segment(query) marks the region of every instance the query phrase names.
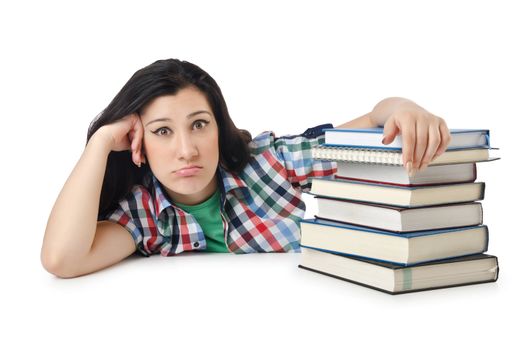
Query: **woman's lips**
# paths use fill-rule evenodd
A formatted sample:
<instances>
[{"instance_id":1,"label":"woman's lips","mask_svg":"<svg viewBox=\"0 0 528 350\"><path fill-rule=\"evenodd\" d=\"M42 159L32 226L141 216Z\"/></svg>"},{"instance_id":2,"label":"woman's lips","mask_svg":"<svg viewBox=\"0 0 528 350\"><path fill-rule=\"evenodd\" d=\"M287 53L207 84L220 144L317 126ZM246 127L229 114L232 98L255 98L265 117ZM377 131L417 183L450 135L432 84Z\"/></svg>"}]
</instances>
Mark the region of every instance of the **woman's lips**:
<instances>
[{"instance_id":1,"label":"woman's lips","mask_svg":"<svg viewBox=\"0 0 528 350\"><path fill-rule=\"evenodd\" d=\"M195 166L194 167L190 167L181 169L174 172L177 176L187 177L188 176L192 176L198 174L202 169L201 167Z\"/></svg>"}]
</instances>

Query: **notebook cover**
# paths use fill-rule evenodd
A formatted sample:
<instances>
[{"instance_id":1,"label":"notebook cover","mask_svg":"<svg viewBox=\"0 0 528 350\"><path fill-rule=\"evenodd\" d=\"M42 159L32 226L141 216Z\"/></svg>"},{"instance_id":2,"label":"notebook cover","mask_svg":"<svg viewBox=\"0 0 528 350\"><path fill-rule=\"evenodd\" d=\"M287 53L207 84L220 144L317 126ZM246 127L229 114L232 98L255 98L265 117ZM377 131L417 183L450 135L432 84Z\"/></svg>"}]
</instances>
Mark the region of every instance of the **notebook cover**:
<instances>
[{"instance_id":1,"label":"notebook cover","mask_svg":"<svg viewBox=\"0 0 528 350\"><path fill-rule=\"evenodd\" d=\"M314 147L314 149L328 149L351 150L351 151L359 149L365 151L371 150L376 152L401 153L401 149L393 149L370 147L348 146L336 145L332 145L323 143L323 144ZM436 163L427 165L431 167L442 165L458 164L479 163L489 162L502 159L499 157L493 157L489 156L487 160L473 160L461 162L462 161L457 161L449 163ZM313 157L316 159L320 159L332 161L339 161L357 163L369 164L373 164L387 166L404 166L401 164L392 164L377 162L355 161L348 160L336 159L329 157ZM464 151L476 149L480 149L499 150L499 148L475 147L471 148L446 150L446 153L451 152Z\"/></svg>"}]
</instances>

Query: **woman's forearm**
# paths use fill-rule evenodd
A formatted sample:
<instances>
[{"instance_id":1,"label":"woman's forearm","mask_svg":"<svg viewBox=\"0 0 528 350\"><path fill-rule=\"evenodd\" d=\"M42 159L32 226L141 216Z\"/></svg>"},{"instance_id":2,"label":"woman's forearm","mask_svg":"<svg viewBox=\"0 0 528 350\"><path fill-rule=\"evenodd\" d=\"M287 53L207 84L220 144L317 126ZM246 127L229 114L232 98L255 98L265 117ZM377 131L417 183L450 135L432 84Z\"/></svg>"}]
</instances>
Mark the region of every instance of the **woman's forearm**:
<instances>
[{"instance_id":1,"label":"woman's forearm","mask_svg":"<svg viewBox=\"0 0 528 350\"><path fill-rule=\"evenodd\" d=\"M89 252L94 239L96 228L99 202L107 160L110 150L107 140L96 133L92 136L79 160L62 189L54 205L48 220L42 247L41 258L44 266L55 266L59 264L69 264L84 256Z\"/></svg>"}]
</instances>

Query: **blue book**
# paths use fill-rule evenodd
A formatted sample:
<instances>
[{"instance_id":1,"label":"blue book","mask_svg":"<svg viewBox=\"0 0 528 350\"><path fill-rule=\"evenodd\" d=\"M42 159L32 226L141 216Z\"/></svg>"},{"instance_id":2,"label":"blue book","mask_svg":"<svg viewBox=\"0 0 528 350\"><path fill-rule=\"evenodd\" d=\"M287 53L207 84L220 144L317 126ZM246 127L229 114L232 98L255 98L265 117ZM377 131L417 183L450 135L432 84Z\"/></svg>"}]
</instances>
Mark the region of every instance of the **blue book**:
<instances>
[{"instance_id":1,"label":"blue book","mask_svg":"<svg viewBox=\"0 0 528 350\"><path fill-rule=\"evenodd\" d=\"M372 260L407 266L432 261L481 253L487 251L488 245L488 228L484 225L448 229L399 233L377 229L373 229L321 219L301 220L301 246L318 250L345 255L360 257Z\"/></svg>"},{"instance_id":2,"label":"blue book","mask_svg":"<svg viewBox=\"0 0 528 350\"><path fill-rule=\"evenodd\" d=\"M325 142L324 146L341 146L361 148L391 150L402 150L403 143L401 135L396 136L393 142L387 145L382 144L383 134L383 128L355 129L350 129L331 128L322 130L325 131ZM490 148L490 139L489 130L469 129L450 129L451 141L448 146L447 150L456 150L474 148Z\"/></svg>"}]
</instances>

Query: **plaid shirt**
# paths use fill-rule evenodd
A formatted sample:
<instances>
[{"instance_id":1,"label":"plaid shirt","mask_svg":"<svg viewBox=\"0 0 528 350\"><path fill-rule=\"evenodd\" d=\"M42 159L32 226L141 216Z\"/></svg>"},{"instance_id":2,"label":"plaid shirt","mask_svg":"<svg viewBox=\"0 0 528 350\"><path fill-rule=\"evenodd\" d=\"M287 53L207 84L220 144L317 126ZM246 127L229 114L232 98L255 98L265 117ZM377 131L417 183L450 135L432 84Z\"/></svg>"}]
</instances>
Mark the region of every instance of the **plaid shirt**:
<instances>
[{"instance_id":1,"label":"plaid shirt","mask_svg":"<svg viewBox=\"0 0 528 350\"><path fill-rule=\"evenodd\" d=\"M306 207L301 198L302 192L307 192L311 186L311 178L332 176L336 171L335 162L312 159L311 148L324 142L323 128L333 126L326 124L305 131L302 135L275 138L274 132L266 132L259 135L250 142L251 159L246 167L237 174L230 172L219 165L217 175L221 196L221 214L226 245L231 253L278 252L300 252L300 221L304 216ZM206 250L206 241L203 231L194 217L171 203L158 180L152 175L144 184L134 186L128 195L120 201L117 209L108 216L107 220L120 224L130 232L136 244L138 252L146 256L159 253L164 256L170 256L186 251Z\"/></svg>"}]
</instances>

